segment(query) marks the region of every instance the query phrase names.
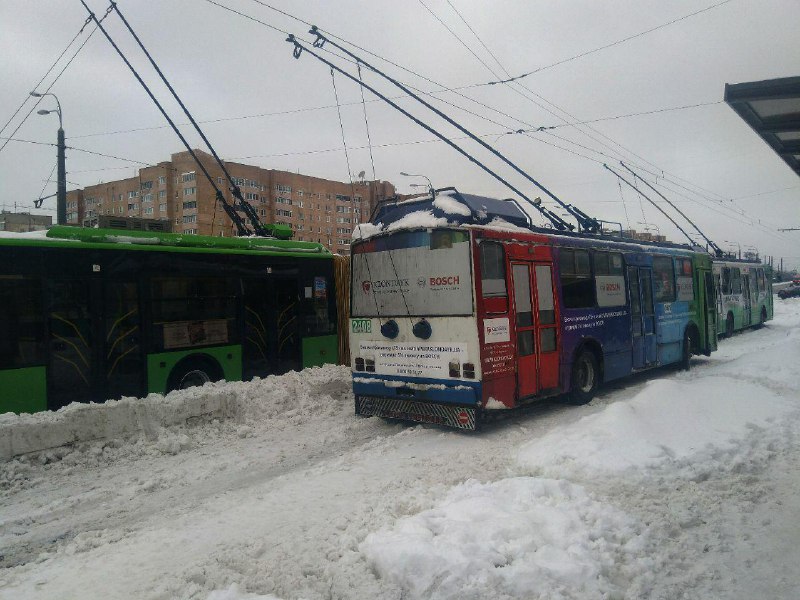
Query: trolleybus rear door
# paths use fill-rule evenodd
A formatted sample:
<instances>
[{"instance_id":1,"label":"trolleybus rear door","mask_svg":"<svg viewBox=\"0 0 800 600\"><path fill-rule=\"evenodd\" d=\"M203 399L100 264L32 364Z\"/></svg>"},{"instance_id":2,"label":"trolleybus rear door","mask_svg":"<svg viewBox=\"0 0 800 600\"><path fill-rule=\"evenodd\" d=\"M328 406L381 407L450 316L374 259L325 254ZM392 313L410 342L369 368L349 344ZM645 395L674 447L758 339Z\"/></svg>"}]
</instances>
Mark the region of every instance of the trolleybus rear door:
<instances>
[{"instance_id":1,"label":"trolleybus rear door","mask_svg":"<svg viewBox=\"0 0 800 600\"><path fill-rule=\"evenodd\" d=\"M652 272L651 268L628 266L628 273L631 313L632 365L633 369L641 369L651 365L656 362L656 345L655 322L652 286Z\"/></svg>"},{"instance_id":2,"label":"trolleybus rear door","mask_svg":"<svg viewBox=\"0 0 800 600\"><path fill-rule=\"evenodd\" d=\"M516 262L511 264L514 291L517 356L517 377L518 397L522 398L536 394L542 390L557 387L558 379L558 352L557 329L551 265L540 263L520 263Z\"/></svg>"}]
</instances>

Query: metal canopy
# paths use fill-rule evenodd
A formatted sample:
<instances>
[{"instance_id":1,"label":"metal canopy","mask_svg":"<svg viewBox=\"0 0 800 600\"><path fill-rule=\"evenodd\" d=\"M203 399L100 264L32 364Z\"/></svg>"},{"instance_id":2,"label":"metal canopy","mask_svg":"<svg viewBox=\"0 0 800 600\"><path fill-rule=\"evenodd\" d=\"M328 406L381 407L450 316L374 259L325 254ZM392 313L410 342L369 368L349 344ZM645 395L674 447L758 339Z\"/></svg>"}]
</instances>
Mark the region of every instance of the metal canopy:
<instances>
[{"instance_id":1,"label":"metal canopy","mask_svg":"<svg viewBox=\"0 0 800 600\"><path fill-rule=\"evenodd\" d=\"M785 78L725 85L724 99L786 163L800 176L800 77Z\"/></svg>"}]
</instances>

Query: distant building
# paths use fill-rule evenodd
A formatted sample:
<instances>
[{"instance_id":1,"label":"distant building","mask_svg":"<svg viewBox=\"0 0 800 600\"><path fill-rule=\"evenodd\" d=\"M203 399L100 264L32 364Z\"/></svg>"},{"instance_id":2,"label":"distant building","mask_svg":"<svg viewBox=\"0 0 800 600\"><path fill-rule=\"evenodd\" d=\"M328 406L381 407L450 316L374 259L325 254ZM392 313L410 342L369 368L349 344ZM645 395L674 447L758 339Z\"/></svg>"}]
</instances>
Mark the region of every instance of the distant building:
<instances>
[{"instance_id":1,"label":"distant building","mask_svg":"<svg viewBox=\"0 0 800 600\"><path fill-rule=\"evenodd\" d=\"M28 232L48 229L52 224L52 216L46 215L35 215L25 212L10 212L3 209L0 213L0 231L19 232Z\"/></svg>"},{"instance_id":2,"label":"distant building","mask_svg":"<svg viewBox=\"0 0 800 600\"><path fill-rule=\"evenodd\" d=\"M263 223L282 223L291 226L296 240L320 242L336 253L347 254L354 225L368 221L371 210L377 202L395 194L395 188L391 183L383 181L338 182L310 176L225 161L225 166L239 187L245 200L251 204ZM236 236L236 227L215 198L215 191L189 152L171 154L171 160L140 169L137 177L119 180L70 191L67 195L67 223L93 225L99 216L136 217L170 221L173 232L219 236ZM232 205L233 200L223 173L211 155L195 149L198 158ZM246 221L245 215L240 211L241 218Z\"/></svg>"},{"instance_id":3,"label":"distant building","mask_svg":"<svg viewBox=\"0 0 800 600\"><path fill-rule=\"evenodd\" d=\"M623 237L632 239L637 240L653 242L667 242L667 237L659 234L653 234L649 232L639 232L633 229L623 230L622 234Z\"/></svg>"}]
</instances>

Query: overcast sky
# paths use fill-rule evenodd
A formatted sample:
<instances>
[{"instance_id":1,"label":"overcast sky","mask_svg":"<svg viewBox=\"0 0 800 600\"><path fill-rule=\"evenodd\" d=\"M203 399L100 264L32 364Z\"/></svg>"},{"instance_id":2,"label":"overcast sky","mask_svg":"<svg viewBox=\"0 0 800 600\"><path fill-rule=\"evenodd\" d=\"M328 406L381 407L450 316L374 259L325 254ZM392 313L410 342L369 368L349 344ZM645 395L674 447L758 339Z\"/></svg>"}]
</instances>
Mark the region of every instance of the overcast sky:
<instances>
[{"instance_id":1,"label":"overcast sky","mask_svg":"<svg viewBox=\"0 0 800 600\"><path fill-rule=\"evenodd\" d=\"M620 158L658 174L662 191L723 248L754 247L800 268L800 232L778 233L778 227L800 227L800 178L723 102L724 84L800 75L799 0L561 0L402 0L272 1L268 4L301 19L295 20L251 0L127 0L118 5L194 115L209 138L222 158L345 181L349 174L329 68L307 53L295 60L285 34L219 7L224 5L309 41L307 21L379 57L353 50L397 78L435 97L436 105L498 149L556 195L596 217L660 231L679 242L682 235L656 209L601 166L605 162L617 169ZM129 160L120 160L73 150L67 152L68 189L134 175L137 165L155 163L184 148L102 33L96 31L51 89L61 101L68 146ZM393 182L403 194L425 180L402 177L400 171L425 174L436 186L496 197L514 196L510 190L416 124L367 92L364 107L358 86L338 75L336 83L351 171L372 178L371 140L375 177ZM86 14L79 0L1 0L0 5L0 126L4 125L83 25ZM8 210L28 210L35 198L55 192L55 183L46 181L55 164L55 146L11 141L0 153L0 204ZM114 13L104 24L161 99L165 91ZM13 137L34 142L55 143L58 117L33 112ZM543 193L474 143L455 140L530 197ZM462 134L406 98L398 103L452 139ZM38 89L46 89L95 26L89 25ZM401 93L371 73L363 79L392 98ZM1 134L8 137L35 103L31 100ZM512 84L480 85L503 78L534 72ZM178 123L187 121L173 102L165 104ZM637 116L613 117L692 105L701 105ZM182 127L191 143L201 148L199 136ZM86 0L101 16L107 4ZM507 132L554 126L558 128L513 134ZM353 68L330 54L324 55L354 72ZM49 97L36 110L55 106ZM54 215L54 198L43 204Z\"/></svg>"}]
</instances>

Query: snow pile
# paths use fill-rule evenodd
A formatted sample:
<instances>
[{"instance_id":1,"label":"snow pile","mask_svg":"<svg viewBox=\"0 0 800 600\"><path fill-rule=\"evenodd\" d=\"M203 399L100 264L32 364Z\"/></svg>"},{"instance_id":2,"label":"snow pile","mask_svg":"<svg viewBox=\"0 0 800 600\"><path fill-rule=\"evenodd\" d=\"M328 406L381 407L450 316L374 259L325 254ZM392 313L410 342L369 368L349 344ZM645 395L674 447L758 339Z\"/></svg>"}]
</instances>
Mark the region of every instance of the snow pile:
<instances>
[{"instance_id":1,"label":"snow pile","mask_svg":"<svg viewBox=\"0 0 800 600\"><path fill-rule=\"evenodd\" d=\"M444 227L448 226L449 222L446 217L436 217L431 210L422 210L412 212L391 223L386 227L385 231L393 231L402 229L423 228L431 228Z\"/></svg>"},{"instance_id":2,"label":"snow pile","mask_svg":"<svg viewBox=\"0 0 800 600\"><path fill-rule=\"evenodd\" d=\"M564 481L520 477L484 484L471 480L455 487L433 509L399 520L393 528L369 535L360 547L380 576L393 580L415 598L543 598L602 597L619 594L619 587L609 579L615 563L638 563L643 572L649 568L648 560L636 558L642 547L642 527L619 510L594 500L583 488Z\"/></svg>"},{"instance_id":3,"label":"snow pile","mask_svg":"<svg viewBox=\"0 0 800 600\"><path fill-rule=\"evenodd\" d=\"M322 367L246 382L221 382L174 392L166 395L152 394L143 399L129 398L98 404L74 403L57 411L18 415L11 413L0 414L0 462L25 454L50 450L50 455L41 457L46 461L59 460L65 455L59 448L90 442L145 437L162 453L175 454L191 445L186 435L171 431L176 426L182 426L198 420L227 420L237 423L241 437L247 436L249 422L274 418L281 414L281 428L290 427L313 417L324 417L349 408L350 371L347 367L327 365Z\"/></svg>"},{"instance_id":4,"label":"snow pile","mask_svg":"<svg viewBox=\"0 0 800 600\"><path fill-rule=\"evenodd\" d=\"M768 427L797 406L764 387L742 380L734 387L723 378L707 377L687 381L664 379L651 381L632 399L610 405L601 412L583 418L567 427L559 429L521 447L518 454L518 463L527 472L537 474L581 474L660 467L668 463L677 464L696 455L731 451L755 428Z\"/></svg>"},{"instance_id":5,"label":"snow pile","mask_svg":"<svg viewBox=\"0 0 800 600\"><path fill-rule=\"evenodd\" d=\"M432 205L436 208L447 214L450 214L466 216L471 216L472 212L470 208L453 197L445 193L440 193L434 198Z\"/></svg>"}]
</instances>

